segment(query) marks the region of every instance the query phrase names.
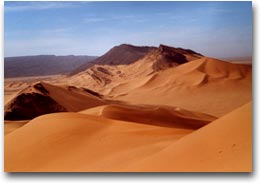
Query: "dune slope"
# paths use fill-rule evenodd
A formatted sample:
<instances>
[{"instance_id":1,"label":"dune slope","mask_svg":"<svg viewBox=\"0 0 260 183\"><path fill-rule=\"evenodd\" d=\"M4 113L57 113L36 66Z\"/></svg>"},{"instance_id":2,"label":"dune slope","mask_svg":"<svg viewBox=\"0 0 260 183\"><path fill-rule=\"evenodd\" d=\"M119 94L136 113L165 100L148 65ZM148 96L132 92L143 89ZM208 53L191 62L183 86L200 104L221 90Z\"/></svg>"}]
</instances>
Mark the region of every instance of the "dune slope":
<instances>
[{"instance_id":1,"label":"dune slope","mask_svg":"<svg viewBox=\"0 0 260 183\"><path fill-rule=\"evenodd\" d=\"M11 79L5 82L5 108L4 171L10 172L140 172L252 172L252 65L235 64L204 56L191 50L160 45L159 47L138 47L124 44L114 48L93 62L85 64L71 75L46 78L43 82L38 78L24 78L19 80Z\"/></svg>"},{"instance_id":2,"label":"dune slope","mask_svg":"<svg viewBox=\"0 0 260 183\"><path fill-rule=\"evenodd\" d=\"M102 100L101 96L97 93L90 90L85 89L81 88L77 88L73 86L57 86L42 82L31 85L23 90L15 97L5 105L5 120L17 120L32 119L43 114L58 112L71 111L78 111L92 107L106 104L106 102Z\"/></svg>"},{"instance_id":3,"label":"dune slope","mask_svg":"<svg viewBox=\"0 0 260 183\"><path fill-rule=\"evenodd\" d=\"M235 171L248 172L252 171L252 103L249 103L229 114L195 131L187 128L170 128L145 124L139 124L130 122L108 119L101 117L91 115L75 113L64 113L50 114L39 117L13 132L5 136L5 172L17 172L21 171L25 172L58 171L83 171L146 171L184 171L189 172L198 171Z\"/></svg>"},{"instance_id":4,"label":"dune slope","mask_svg":"<svg viewBox=\"0 0 260 183\"><path fill-rule=\"evenodd\" d=\"M184 63L204 57L200 54L188 49L169 47L170 46L161 45L157 48L153 47L136 47L129 45L123 45L114 48L108 52L104 55L95 60L92 65L85 68L83 65L81 68L81 72L77 72L72 76L65 79L61 81L66 83L69 85L75 84L82 87L89 88L105 95L106 95L115 87L129 83L135 83L135 79L140 77L144 79L149 78L153 74L160 71L171 67L175 67Z\"/></svg>"},{"instance_id":5,"label":"dune slope","mask_svg":"<svg viewBox=\"0 0 260 183\"><path fill-rule=\"evenodd\" d=\"M6 135L25 125L28 121L26 120L24 121L14 121L16 122L10 121L5 121L4 124L4 135Z\"/></svg>"},{"instance_id":6,"label":"dune slope","mask_svg":"<svg viewBox=\"0 0 260 183\"><path fill-rule=\"evenodd\" d=\"M179 172L230 172L252 172L252 101L229 114L184 137L161 151L139 162L134 163L135 165L130 166L126 171L145 171L166 172L170 171Z\"/></svg>"},{"instance_id":7,"label":"dune slope","mask_svg":"<svg viewBox=\"0 0 260 183\"><path fill-rule=\"evenodd\" d=\"M193 129L197 129L203 126L216 119L216 117L201 113L191 112L193 111L187 111L179 108L167 106L161 106L139 105L124 105L111 105L101 106L85 110L80 112L81 113L88 114L105 117L106 118L118 120L149 124L154 125L168 127L182 128Z\"/></svg>"},{"instance_id":8,"label":"dune slope","mask_svg":"<svg viewBox=\"0 0 260 183\"><path fill-rule=\"evenodd\" d=\"M121 115L133 116L137 114L143 119L148 115L154 115L157 120L161 117L161 121L157 121L160 125L151 125L150 120L140 123L110 119L105 118L101 116L96 116L88 114L72 113L59 113L44 115L34 119L22 127L5 136L5 171L9 172L26 171L109 171L120 171L130 163L134 162L151 155L161 150L168 145L174 142L185 135L190 133L204 124L216 118L206 115L193 113L188 111L174 111L170 114L162 110L152 111L142 109L141 111L133 110L129 110L122 107L108 107L108 113L113 113L112 119L118 115L120 119L124 119ZM170 116L172 120L172 126L169 125L169 121L164 121ZM128 118L129 121L135 118ZM180 125L183 119L184 124ZM196 122L200 125L195 126ZM191 123L189 122L189 114ZM165 122L167 125L162 125Z\"/></svg>"},{"instance_id":9,"label":"dune slope","mask_svg":"<svg viewBox=\"0 0 260 183\"><path fill-rule=\"evenodd\" d=\"M219 117L224 115L252 100L252 66L239 64L234 64L210 58L203 58L199 59L177 66L179 67L170 68L156 73L148 79L140 77L135 78L135 83L142 83L137 87L133 88L131 83L123 85L119 85L111 90L110 95L113 99L139 104L162 105L177 106L184 109L205 113Z\"/></svg>"}]
</instances>

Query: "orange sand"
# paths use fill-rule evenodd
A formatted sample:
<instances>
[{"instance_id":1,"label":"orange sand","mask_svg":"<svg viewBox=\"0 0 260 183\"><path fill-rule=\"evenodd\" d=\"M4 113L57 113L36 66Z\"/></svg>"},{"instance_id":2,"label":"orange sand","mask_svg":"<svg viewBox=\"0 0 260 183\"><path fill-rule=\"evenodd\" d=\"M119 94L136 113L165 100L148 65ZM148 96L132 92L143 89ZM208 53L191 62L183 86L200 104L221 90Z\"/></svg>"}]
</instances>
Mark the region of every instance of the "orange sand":
<instances>
[{"instance_id":1,"label":"orange sand","mask_svg":"<svg viewBox=\"0 0 260 183\"><path fill-rule=\"evenodd\" d=\"M252 172L252 102L247 104L204 127L186 136L159 152L149 157L126 168L127 171L139 171L172 172L170 171L180 172L184 171L191 172Z\"/></svg>"},{"instance_id":2,"label":"orange sand","mask_svg":"<svg viewBox=\"0 0 260 183\"><path fill-rule=\"evenodd\" d=\"M185 128L164 127L146 124L140 124L108 119L91 115L75 113L64 113L44 115L33 120L24 126L5 136L5 171L12 172L28 171L37 172L45 171L49 172L54 171L142 171L245 171L249 172L252 171L252 155L251 126L251 103L250 103L192 133L193 130Z\"/></svg>"},{"instance_id":3,"label":"orange sand","mask_svg":"<svg viewBox=\"0 0 260 183\"><path fill-rule=\"evenodd\" d=\"M71 112L56 113L39 116L27 122L5 121L4 157L6 172L118 172L122 171L161 172L234 172L252 172L252 65L234 64L215 59L192 54L184 54L188 62L181 65L175 63L171 65L157 50L149 53L141 59L129 65L96 65L84 71L72 76L60 76L56 78L43 80L42 86L48 91L46 95ZM27 83L23 80L15 81L5 81L5 105L20 92L29 93L40 92L29 86L32 82ZM90 89L101 94L100 96L88 93L85 89ZM10 110L13 105L8 105Z\"/></svg>"}]
</instances>

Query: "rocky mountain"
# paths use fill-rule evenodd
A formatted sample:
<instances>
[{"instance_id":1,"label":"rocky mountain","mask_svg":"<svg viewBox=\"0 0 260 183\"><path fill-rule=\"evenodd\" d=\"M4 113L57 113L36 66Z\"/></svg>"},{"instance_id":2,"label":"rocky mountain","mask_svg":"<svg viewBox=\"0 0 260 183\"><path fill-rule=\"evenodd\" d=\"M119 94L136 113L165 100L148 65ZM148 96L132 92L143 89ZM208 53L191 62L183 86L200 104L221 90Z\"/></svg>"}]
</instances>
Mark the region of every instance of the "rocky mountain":
<instances>
[{"instance_id":1,"label":"rocky mountain","mask_svg":"<svg viewBox=\"0 0 260 183\"><path fill-rule=\"evenodd\" d=\"M156 47L141 46L135 46L127 44L121 44L123 45L116 46L109 50L108 52L101 56L91 62L86 63L80 66L71 73L73 75L85 70L96 64L101 65L127 65L133 63L143 57L149 52L154 49L156 49Z\"/></svg>"},{"instance_id":2,"label":"rocky mountain","mask_svg":"<svg viewBox=\"0 0 260 183\"><path fill-rule=\"evenodd\" d=\"M39 55L35 56L29 56L9 57L5 57L4 60L4 77L7 78L15 77L36 76L41 76L59 74L65 74L69 73L84 63L86 63L93 60L98 57L92 56L76 56L72 55L66 56L44 55Z\"/></svg>"}]
</instances>

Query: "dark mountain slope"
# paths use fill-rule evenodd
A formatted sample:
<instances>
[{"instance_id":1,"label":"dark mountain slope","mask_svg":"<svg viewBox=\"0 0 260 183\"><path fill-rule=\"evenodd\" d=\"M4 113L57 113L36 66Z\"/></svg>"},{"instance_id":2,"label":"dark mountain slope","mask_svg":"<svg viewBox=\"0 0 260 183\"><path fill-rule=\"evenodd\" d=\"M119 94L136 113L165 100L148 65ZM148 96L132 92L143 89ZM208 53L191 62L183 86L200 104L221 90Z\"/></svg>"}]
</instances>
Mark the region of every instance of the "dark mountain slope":
<instances>
[{"instance_id":1,"label":"dark mountain slope","mask_svg":"<svg viewBox=\"0 0 260 183\"><path fill-rule=\"evenodd\" d=\"M37 76L41 76L59 74L65 74L69 73L84 63L94 60L94 59L98 57L90 56L74 56L72 55L66 56L44 55L40 55L36 56L28 56L10 57L6 57L4 60L4 77L7 78L14 77Z\"/></svg>"},{"instance_id":2,"label":"dark mountain slope","mask_svg":"<svg viewBox=\"0 0 260 183\"><path fill-rule=\"evenodd\" d=\"M143 57L149 52L154 49L156 49L156 47L141 46L135 46L127 44L121 44L123 45L116 46L111 49L106 53L100 57L99 57L93 61L82 65L80 66L71 73L72 75L75 74L76 74L89 68L95 64L102 65L127 65L133 63Z\"/></svg>"}]
</instances>

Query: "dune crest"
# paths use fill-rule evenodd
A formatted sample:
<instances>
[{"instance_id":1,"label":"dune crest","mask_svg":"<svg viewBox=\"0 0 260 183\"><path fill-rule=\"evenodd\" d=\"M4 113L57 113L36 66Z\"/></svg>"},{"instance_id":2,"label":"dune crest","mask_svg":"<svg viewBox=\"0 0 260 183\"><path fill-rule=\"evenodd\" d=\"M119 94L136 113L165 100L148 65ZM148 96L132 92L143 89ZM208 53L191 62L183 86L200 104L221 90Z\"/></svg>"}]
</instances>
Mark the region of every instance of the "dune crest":
<instances>
[{"instance_id":1,"label":"dune crest","mask_svg":"<svg viewBox=\"0 0 260 183\"><path fill-rule=\"evenodd\" d=\"M218 118L205 114L188 111L179 108L167 106L160 106L138 105L117 105L109 105L96 107L82 111L79 113L101 116L106 118L124 121L134 122L154 125L167 127L182 128L193 129L197 129Z\"/></svg>"},{"instance_id":2,"label":"dune crest","mask_svg":"<svg viewBox=\"0 0 260 183\"><path fill-rule=\"evenodd\" d=\"M40 82L32 85L26 88L19 92L17 96L10 101L5 105L5 120L17 120L32 119L35 117L45 114L57 112L74 111L79 111L88 108L106 104L106 102L102 100L101 96L97 93L90 90L79 88L72 86L55 86L44 82Z\"/></svg>"},{"instance_id":3,"label":"dune crest","mask_svg":"<svg viewBox=\"0 0 260 183\"><path fill-rule=\"evenodd\" d=\"M182 171L194 172L252 172L252 122L252 102L251 102L243 106L202 128L184 137L156 154L146 158L142 161L138 162L134 166L127 168L127 171L162 172L184 172Z\"/></svg>"},{"instance_id":4,"label":"dune crest","mask_svg":"<svg viewBox=\"0 0 260 183\"><path fill-rule=\"evenodd\" d=\"M211 58L204 57L200 59L194 60L175 67L166 69L154 74L148 78L139 77L135 79L135 83L141 83L143 84L133 88L131 83L117 86L108 93L115 99L138 104L139 103L153 105L162 105L177 106L184 109L205 113L219 117L230 112L234 109L252 100L252 66L248 65L236 64L229 63ZM210 107L207 106L210 104L215 104ZM122 93L118 92L125 91Z\"/></svg>"},{"instance_id":5,"label":"dune crest","mask_svg":"<svg viewBox=\"0 0 260 183\"><path fill-rule=\"evenodd\" d=\"M124 44L113 48L108 52L94 61L83 65L70 75L45 78L25 78L18 80L12 79L5 82L5 132L4 155L6 172L138 172L198 172L203 171L220 172L252 172L252 65L235 64L204 56L192 50L161 45L157 47L141 47Z\"/></svg>"},{"instance_id":6,"label":"dune crest","mask_svg":"<svg viewBox=\"0 0 260 183\"><path fill-rule=\"evenodd\" d=\"M60 113L44 115L36 118L17 130L5 136L5 171L17 172L21 171L25 172L30 171L34 172L69 171L75 172L80 171L135 171L241 171L247 172L252 170L252 151L251 132L252 124L247 122L251 120L251 102L229 114L195 131L190 129L180 128L169 128L137 123L132 123L91 115L75 113Z\"/></svg>"},{"instance_id":7,"label":"dune crest","mask_svg":"<svg viewBox=\"0 0 260 183\"><path fill-rule=\"evenodd\" d=\"M82 66L81 72L75 72L72 76L65 78L60 82L64 83L64 81L68 85L76 84L78 86L85 87L106 95L110 93L112 88L124 83L131 82L138 77L143 78L149 77L149 76L166 69L177 66L196 59L202 58L204 56L191 50L181 48L177 48L161 45L158 48L154 47L133 47L130 45L121 45L115 48L114 48L96 60L93 64L86 67ZM141 55L138 57L133 57L132 59L132 54L137 52ZM132 52L129 57L127 56L129 52ZM117 55L122 52L124 54ZM127 55L123 57L126 53ZM129 61L129 59L133 61Z\"/></svg>"},{"instance_id":8,"label":"dune crest","mask_svg":"<svg viewBox=\"0 0 260 183\"><path fill-rule=\"evenodd\" d=\"M162 127L144 124L132 123L116 120L108 119L91 115L75 113L58 113L40 116L34 119L22 127L5 136L5 171L12 172L46 172L59 171L57 172L70 171L74 172L81 171L110 171L115 168L119 170L117 166L124 167L131 161L151 154L159 150L166 145L193 131L190 129Z\"/></svg>"}]
</instances>

